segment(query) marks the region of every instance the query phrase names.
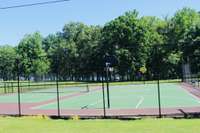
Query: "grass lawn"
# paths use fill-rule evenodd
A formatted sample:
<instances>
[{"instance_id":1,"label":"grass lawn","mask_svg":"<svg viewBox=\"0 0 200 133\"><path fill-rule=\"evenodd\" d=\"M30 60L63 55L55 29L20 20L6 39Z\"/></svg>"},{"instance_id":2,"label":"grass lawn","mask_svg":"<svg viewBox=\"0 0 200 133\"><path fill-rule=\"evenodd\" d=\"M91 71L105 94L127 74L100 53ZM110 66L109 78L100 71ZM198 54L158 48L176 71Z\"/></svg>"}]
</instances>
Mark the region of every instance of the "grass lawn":
<instances>
[{"instance_id":1,"label":"grass lawn","mask_svg":"<svg viewBox=\"0 0 200 133\"><path fill-rule=\"evenodd\" d=\"M1 117L0 120L0 133L112 133L166 133L196 133L200 131L200 120L196 119L187 120L183 119L182 120L166 119L160 119L162 120L154 119L148 119L132 121L109 120L58 120L44 119L37 117L25 117L19 118Z\"/></svg>"}]
</instances>

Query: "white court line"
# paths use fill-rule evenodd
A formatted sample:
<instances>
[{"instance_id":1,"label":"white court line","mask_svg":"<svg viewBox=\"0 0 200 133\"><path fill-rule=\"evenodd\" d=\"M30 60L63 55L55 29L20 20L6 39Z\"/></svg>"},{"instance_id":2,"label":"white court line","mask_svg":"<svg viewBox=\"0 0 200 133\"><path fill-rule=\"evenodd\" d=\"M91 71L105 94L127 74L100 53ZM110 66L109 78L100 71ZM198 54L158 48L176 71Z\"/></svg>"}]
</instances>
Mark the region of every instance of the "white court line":
<instances>
[{"instance_id":1,"label":"white court line","mask_svg":"<svg viewBox=\"0 0 200 133\"><path fill-rule=\"evenodd\" d=\"M143 103L144 99L143 95L142 97L141 95L140 101L138 103L135 108L138 109L141 104Z\"/></svg>"},{"instance_id":2,"label":"white court line","mask_svg":"<svg viewBox=\"0 0 200 133\"><path fill-rule=\"evenodd\" d=\"M184 88L180 85L181 88L180 89L184 91L184 92L188 94L195 99L196 102L200 103L200 99L196 96Z\"/></svg>"}]
</instances>

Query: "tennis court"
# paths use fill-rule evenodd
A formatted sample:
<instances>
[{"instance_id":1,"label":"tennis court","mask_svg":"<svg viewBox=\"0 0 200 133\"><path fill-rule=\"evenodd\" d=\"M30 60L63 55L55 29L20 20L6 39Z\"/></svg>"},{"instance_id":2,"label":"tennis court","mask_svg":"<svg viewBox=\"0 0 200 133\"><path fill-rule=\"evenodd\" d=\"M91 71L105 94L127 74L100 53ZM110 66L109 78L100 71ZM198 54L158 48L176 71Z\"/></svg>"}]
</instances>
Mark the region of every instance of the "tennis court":
<instances>
[{"instance_id":1,"label":"tennis court","mask_svg":"<svg viewBox=\"0 0 200 133\"><path fill-rule=\"evenodd\" d=\"M146 84L139 83L141 84L115 85L110 85L110 94L109 92L110 100L110 107L108 110L107 97L107 91L105 87L105 100L106 110L107 115L158 115L158 93L157 84L150 83ZM102 85L83 85L81 86L71 86L59 88L59 100L61 112L61 115L75 115L96 116L103 115L103 100ZM161 105L163 114L175 114L182 113L178 110L181 110L187 112L195 112L200 111L200 100L197 95L192 94L193 90L199 91L191 86L178 83L160 83ZM53 88L35 90L24 92L20 95L21 101L22 114L29 115L39 114L52 115L56 115L57 113L58 104L56 92L56 87L51 87ZM1 114L17 114L18 102L18 97L17 93L12 93L8 94L0 95L0 102Z\"/></svg>"}]
</instances>

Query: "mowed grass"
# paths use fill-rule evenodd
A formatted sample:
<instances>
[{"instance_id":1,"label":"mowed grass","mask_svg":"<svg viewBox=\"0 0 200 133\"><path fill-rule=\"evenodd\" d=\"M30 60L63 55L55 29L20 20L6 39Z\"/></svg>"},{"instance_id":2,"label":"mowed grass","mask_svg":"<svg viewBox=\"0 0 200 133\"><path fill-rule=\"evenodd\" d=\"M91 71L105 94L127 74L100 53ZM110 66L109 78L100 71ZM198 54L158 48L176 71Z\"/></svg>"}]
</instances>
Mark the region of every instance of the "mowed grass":
<instances>
[{"instance_id":1,"label":"mowed grass","mask_svg":"<svg viewBox=\"0 0 200 133\"><path fill-rule=\"evenodd\" d=\"M37 118L30 117L14 118L6 117L4 118L0 118L0 133L196 133L200 131L200 120L196 119L189 119L191 120L181 119L177 120L171 119L147 119L131 121L109 120L56 120Z\"/></svg>"}]
</instances>

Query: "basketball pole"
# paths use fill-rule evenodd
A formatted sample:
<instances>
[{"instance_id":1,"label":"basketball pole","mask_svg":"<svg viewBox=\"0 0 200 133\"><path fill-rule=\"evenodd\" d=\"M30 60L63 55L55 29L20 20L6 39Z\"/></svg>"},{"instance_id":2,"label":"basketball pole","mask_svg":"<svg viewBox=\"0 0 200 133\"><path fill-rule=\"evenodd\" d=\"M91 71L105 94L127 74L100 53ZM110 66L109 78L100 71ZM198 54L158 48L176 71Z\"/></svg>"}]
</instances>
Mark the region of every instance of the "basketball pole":
<instances>
[{"instance_id":1,"label":"basketball pole","mask_svg":"<svg viewBox=\"0 0 200 133\"><path fill-rule=\"evenodd\" d=\"M109 90L110 92L109 87L109 67L110 66L106 65L106 76L107 90L107 99L108 105L108 109L110 109L110 94Z\"/></svg>"}]
</instances>

